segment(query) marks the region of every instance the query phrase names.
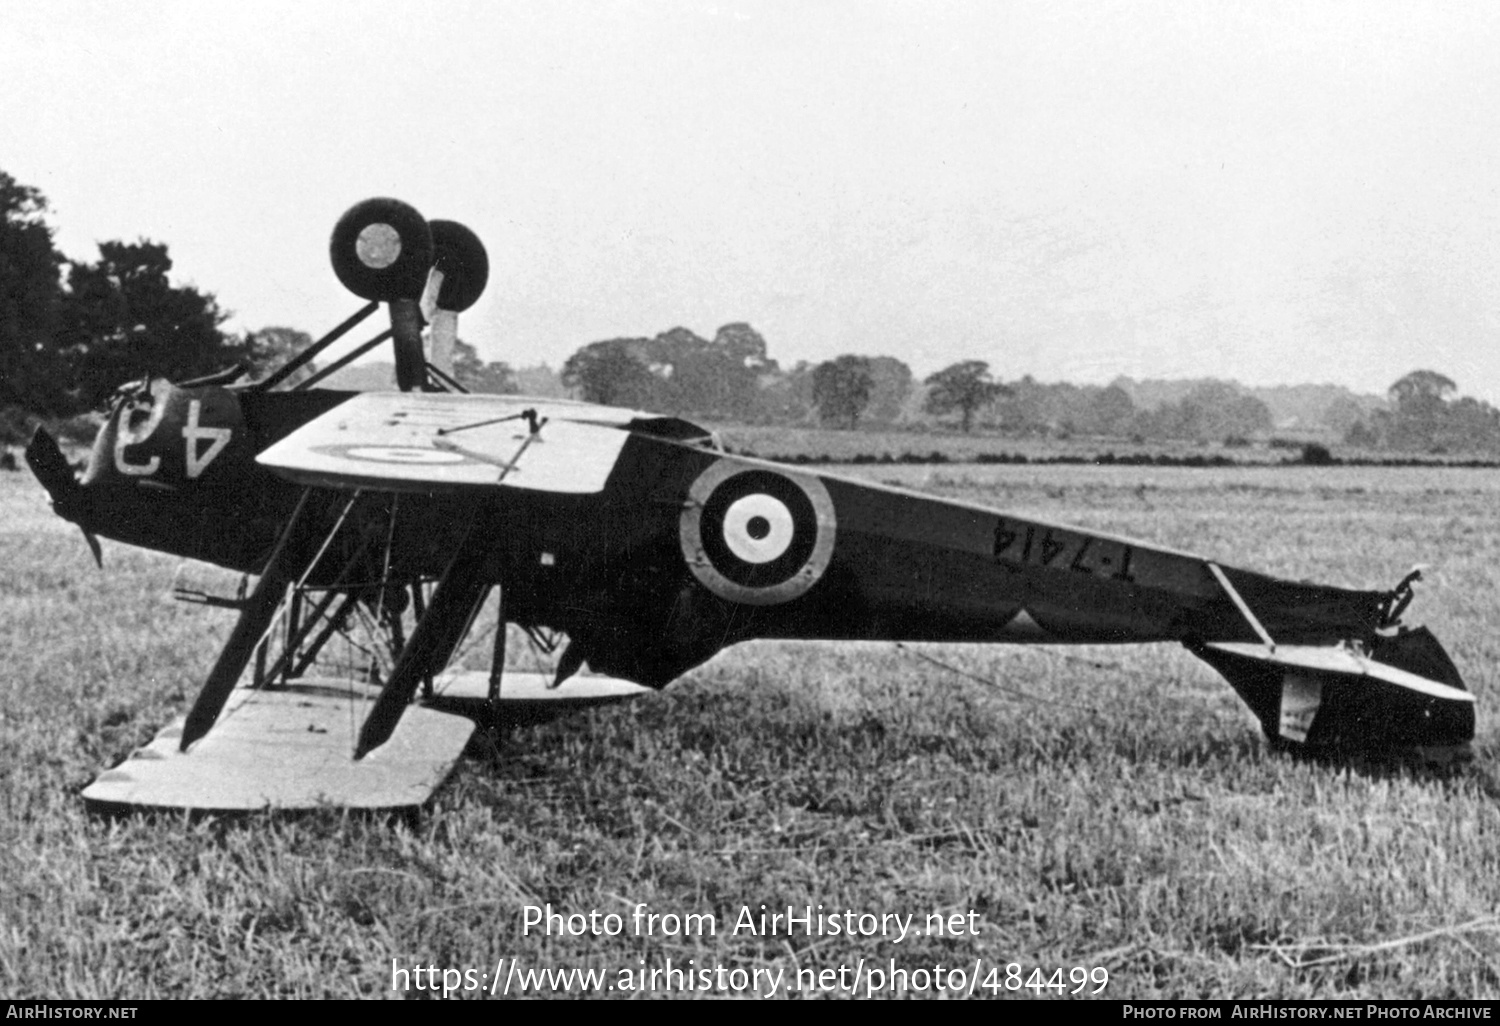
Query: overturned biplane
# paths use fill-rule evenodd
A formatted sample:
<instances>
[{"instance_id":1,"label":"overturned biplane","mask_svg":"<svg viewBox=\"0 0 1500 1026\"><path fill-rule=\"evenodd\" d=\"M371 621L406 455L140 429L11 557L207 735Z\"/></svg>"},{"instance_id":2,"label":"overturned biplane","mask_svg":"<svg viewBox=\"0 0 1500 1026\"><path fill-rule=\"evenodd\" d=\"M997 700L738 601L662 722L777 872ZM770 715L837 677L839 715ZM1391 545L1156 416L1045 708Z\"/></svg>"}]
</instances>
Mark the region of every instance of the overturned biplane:
<instances>
[{"instance_id":1,"label":"overturned biplane","mask_svg":"<svg viewBox=\"0 0 1500 1026\"><path fill-rule=\"evenodd\" d=\"M230 601L240 618L183 724L95 785L96 797L130 803L221 807L316 803L401 805L426 797L468 738L438 743L402 716L442 673L493 589L502 596L493 667L479 687L491 712L512 695L502 677L507 622L549 641L566 638L550 689L526 681L525 699L605 700L669 682L731 644L752 638L1047 643L1180 642L1226 677L1275 742L1311 750L1415 750L1435 759L1465 752L1474 730L1474 700L1433 635L1401 626L1412 579L1383 592L1282 581L1190 554L720 451L710 433L680 419L564 401L464 394L444 369L460 313L482 293L488 273L484 246L462 225L426 219L397 200L361 202L338 222L331 243L338 278L369 305L267 379L243 384L234 373L181 385L153 379L121 387L79 480L50 436L39 430L26 455L59 515L95 534L257 575L255 588ZM375 695L348 683L295 687L323 645L357 618L384 627L393 657ZM387 338L394 344L399 392L359 394L308 387ZM294 373L385 302L391 326L344 359L292 387ZM159 770L190 763L193 787L135 785ZM236 743L213 754L216 721L243 719ZM339 730L330 705L358 701L358 726ZM214 765L238 797L214 795ZM596 676L582 689L569 680L585 663ZM272 633L283 639L279 656L267 656Z\"/></svg>"}]
</instances>

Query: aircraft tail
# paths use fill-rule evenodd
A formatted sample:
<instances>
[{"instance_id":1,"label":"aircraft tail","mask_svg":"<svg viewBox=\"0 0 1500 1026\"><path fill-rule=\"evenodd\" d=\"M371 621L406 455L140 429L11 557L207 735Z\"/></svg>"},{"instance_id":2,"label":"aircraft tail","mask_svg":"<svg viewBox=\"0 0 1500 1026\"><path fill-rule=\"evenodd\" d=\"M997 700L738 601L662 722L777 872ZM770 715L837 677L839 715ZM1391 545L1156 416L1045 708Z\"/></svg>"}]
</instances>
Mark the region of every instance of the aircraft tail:
<instances>
[{"instance_id":1,"label":"aircraft tail","mask_svg":"<svg viewBox=\"0 0 1500 1026\"><path fill-rule=\"evenodd\" d=\"M1474 700L1442 646L1428 630L1419 627L1376 637L1367 650L1351 646L1267 645L1243 642L1218 642L1189 645L1190 650L1225 677L1258 718L1267 736L1274 742L1317 752L1364 753L1380 755L1415 755L1423 761L1444 763L1468 757L1475 726Z\"/></svg>"}]
</instances>

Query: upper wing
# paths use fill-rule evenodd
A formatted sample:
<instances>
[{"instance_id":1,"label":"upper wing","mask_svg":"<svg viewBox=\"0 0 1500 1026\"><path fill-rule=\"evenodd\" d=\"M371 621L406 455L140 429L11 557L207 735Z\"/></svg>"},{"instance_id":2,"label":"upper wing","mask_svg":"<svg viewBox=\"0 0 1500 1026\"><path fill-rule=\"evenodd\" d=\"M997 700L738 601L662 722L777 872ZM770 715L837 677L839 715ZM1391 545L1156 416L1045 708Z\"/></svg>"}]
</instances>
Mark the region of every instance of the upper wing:
<instances>
[{"instance_id":1,"label":"upper wing","mask_svg":"<svg viewBox=\"0 0 1500 1026\"><path fill-rule=\"evenodd\" d=\"M601 491L629 436L622 428L650 414L558 400L536 400L510 396L413 393L364 393L318 417L260 453L256 461L299 484L345 489L372 488L391 491L442 492L503 486L551 492L589 494Z\"/></svg>"}]
</instances>

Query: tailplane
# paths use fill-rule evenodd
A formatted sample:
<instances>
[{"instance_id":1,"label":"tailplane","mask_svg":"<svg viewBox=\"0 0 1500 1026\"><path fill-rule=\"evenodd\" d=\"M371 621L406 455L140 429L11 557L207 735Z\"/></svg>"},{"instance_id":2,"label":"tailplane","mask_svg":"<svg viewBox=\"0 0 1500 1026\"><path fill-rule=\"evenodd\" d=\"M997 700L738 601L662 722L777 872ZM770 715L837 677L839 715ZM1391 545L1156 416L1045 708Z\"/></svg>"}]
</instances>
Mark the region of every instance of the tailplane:
<instances>
[{"instance_id":1,"label":"tailplane","mask_svg":"<svg viewBox=\"0 0 1500 1026\"><path fill-rule=\"evenodd\" d=\"M1344 645L1321 646L1218 642L1189 645L1190 650L1225 677L1258 718L1268 738L1276 743L1313 752L1419 758L1423 762L1446 763L1469 758L1475 723L1474 699L1438 640L1423 627L1375 637L1368 646Z\"/></svg>"}]
</instances>

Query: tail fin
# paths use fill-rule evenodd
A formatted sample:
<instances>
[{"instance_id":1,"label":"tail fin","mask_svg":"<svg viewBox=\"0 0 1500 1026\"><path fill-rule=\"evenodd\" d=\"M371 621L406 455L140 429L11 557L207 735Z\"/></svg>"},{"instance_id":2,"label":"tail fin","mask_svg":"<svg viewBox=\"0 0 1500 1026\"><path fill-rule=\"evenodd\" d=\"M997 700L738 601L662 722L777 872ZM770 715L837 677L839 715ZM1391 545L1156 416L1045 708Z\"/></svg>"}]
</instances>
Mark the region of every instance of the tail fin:
<instances>
[{"instance_id":1,"label":"tail fin","mask_svg":"<svg viewBox=\"0 0 1500 1026\"><path fill-rule=\"evenodd\" d=\"M1376 638L1368 654L1343 646L1267 646L1250 643L1218 642L1189 646L1191 651L1222 674L1256 715L1269 739L1313 751L1376 754L1416 754L1425 761L1447 761L1468 756L1475 725L1474 699L1438 640L1423 627Z\"/></svg>"}]
</instances>

